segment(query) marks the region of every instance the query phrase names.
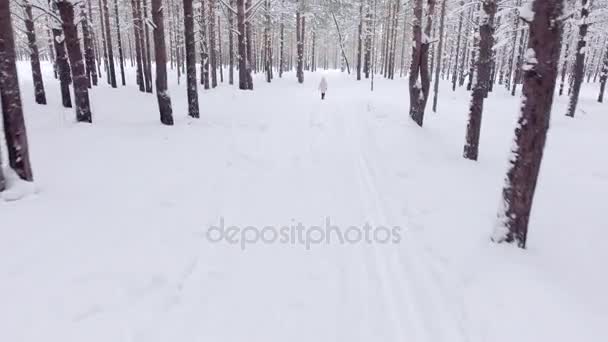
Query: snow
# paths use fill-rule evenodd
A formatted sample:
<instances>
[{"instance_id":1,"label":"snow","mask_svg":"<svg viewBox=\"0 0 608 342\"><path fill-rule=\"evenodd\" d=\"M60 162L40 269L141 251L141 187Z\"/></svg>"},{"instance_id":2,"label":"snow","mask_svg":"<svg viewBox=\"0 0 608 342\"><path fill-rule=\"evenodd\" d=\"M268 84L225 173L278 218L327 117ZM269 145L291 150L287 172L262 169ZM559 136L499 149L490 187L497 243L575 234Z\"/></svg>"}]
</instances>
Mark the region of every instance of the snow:
<instances>
[{"instance_id":1,"label":"snow","mask_svg":"<svg viewBox=\"0 0 608 342\"><path fill-rule=\"evenodd\" d=\"M0 201L0 340L33 342L158 341L387 341L598 342L608 340L608 276L604 269L608 259L605 198L608 191L608 160L598 147L608 145L606 106L596 103L597 85L584 83L576 119L565 118L566 97L557 97L530 224L528 250L489 242L497 214L520 101L498 85L485 102L478 163L461 158L470 94L461 88L451 93L449 81L440 84L439 113L427 109L423 129L408 119L407 78L391 81L377 77L373 94L367 84L333 71L326 74L329 90L323 102L316 88L322 75L306 73L304 85L298 84L292 72L268 85L261 74L255 76L255 91L241 91L224 83L209 92L199 88L201 120L188 118L184 77L179 87L174 72L169 77L176 126L161 126L155 95L138 92L133 68L127 68L127 88L111 89L105 82L91 90L93 125L74 123L74 110L61 108L58 84L48 63L42 63L49 105L34 105L29 63L18 64L37 192L16 201ZM340 227L370 225L402 228L399 244L314 244L251 244L243 251L238 244L209 242L204 234L223 217L227 225L245 226L287 225L324 226L327 218Z\"/></svg>"},{"instance_id":2,"label":"snow","mask_svg":"<svg viewBox=\"0 0 608 342\"><path fill-rule=\"evenodd\" d=\"M528 1L522 6L518 8L519 13L519 17L523 20L529 23L533 21L535 13L532 8L533 2L534 1Z\"/></svg>"},{"instance_id":3,"label":"snow","mask_svg":"<svg viewBox=\"0 0 608 342\"><path fill-rule=\"evenodd\" d=\"M0 193L0 200L9 201L14 201L22 199L26 197L37 193L37 189L34 183L21 180L17 174L16 174L10 167L3 168L3 173L5 177L6 185L6 190Z\"/></svg>"},{"instance_id":4,"label":"snow","mask_svg":"<svg viewBox=\"0 0 608 342\"><path fill-rule=\"evenodd\" d=\"M536 56L535 50L532 48L527 48L524 54L524 63L522 66L522 70L529 71L527 70L532 70L538 63Z\"/></svg>"}]
</instances>

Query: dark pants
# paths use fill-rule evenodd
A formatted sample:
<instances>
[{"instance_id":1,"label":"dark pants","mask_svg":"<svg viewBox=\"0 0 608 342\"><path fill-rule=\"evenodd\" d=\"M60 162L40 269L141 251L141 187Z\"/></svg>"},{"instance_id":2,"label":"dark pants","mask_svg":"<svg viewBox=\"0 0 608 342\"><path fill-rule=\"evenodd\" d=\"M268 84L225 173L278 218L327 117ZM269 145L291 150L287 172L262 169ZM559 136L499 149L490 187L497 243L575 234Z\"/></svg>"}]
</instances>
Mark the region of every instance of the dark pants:
<instances>
[{"instance_id":1,"label":"dark pants","mask_svg":"<svg viewBox=\"0 0 608 342\"><path fill-rule=\"evenodd\" d=\"M323 91L321 94L321 99L323 100L325 98L325 94Z\"/></svg>"}]
</instances>

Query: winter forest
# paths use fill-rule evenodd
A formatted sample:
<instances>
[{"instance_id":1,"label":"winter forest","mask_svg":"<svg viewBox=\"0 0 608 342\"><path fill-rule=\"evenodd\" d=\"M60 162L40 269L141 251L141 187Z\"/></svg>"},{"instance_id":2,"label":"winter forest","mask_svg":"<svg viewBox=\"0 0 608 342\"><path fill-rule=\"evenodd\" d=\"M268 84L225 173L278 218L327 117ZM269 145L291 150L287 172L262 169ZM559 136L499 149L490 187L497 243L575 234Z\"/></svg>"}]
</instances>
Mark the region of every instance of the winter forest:
<instances>
[{"instance_id":1,"label":"winter forest","mask_svg":"<svg viewBox=\"0 0 608 342\"><path fill-rule=\"evenodd\" d=\"M0 341L386 341L471 342L608 341L607 235L608 157L600 150L608 144L608 0L0 0L0 277Z\"/></svg>"}]
</instances>

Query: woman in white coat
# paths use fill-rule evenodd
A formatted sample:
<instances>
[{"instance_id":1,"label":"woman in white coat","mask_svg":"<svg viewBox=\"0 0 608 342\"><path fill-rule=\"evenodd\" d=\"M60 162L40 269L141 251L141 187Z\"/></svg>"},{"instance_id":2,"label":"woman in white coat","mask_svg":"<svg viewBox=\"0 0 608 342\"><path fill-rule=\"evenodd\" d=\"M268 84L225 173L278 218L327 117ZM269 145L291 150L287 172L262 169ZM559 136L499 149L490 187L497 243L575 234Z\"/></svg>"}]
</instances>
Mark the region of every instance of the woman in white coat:
<instances>
[{"instance_id":1,"label":"woman in white coat","mask_svg":"<svg viewBox=\"0 0 608 342\"><path fill-rule=\"evenodd\" d=\"M328 86L326 78L323 76L319 85L319 90L321 93L321 99L324 100L326 91L327 91Z\"/></svg>"}]
</instances>

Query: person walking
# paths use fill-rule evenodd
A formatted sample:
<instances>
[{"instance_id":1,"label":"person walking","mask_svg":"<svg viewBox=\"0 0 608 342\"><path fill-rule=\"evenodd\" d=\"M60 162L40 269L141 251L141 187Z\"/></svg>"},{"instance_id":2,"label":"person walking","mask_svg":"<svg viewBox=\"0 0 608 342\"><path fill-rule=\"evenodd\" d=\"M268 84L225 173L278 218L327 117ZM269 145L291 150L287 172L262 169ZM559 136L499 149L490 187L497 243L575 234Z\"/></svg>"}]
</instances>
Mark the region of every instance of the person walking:
<instances>
[{"instance_id":1,"label":"person walking","mask_svg":"<svg viewBox=\"0 0 608 342\"><path fill-rule=\"evenodd\" d=\"M326 91L327 93L328 86L326 78L323 76L319 85L319 90L321 93L321 99L324 100L325 96Z\"/></svg>"}]
</instances>

